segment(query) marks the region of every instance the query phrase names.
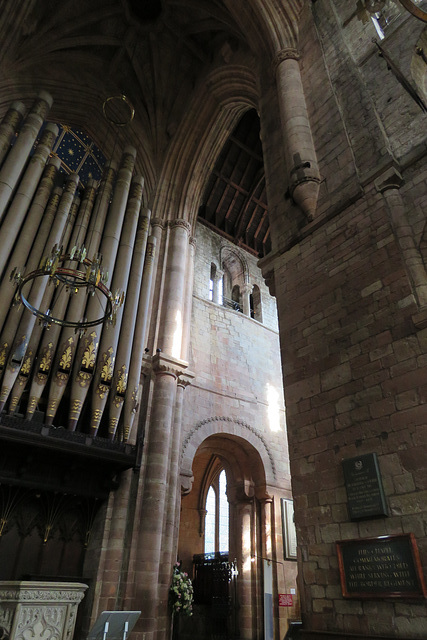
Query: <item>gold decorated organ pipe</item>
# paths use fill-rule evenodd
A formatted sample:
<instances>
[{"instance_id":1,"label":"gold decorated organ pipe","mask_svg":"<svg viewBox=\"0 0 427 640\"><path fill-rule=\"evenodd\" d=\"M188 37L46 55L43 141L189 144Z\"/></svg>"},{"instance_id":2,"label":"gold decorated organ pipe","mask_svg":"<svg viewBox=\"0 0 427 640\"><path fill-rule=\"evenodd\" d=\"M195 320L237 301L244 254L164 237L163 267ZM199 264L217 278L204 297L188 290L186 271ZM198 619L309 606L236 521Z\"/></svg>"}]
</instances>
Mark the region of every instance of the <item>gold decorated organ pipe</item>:
<instances>
[{"instance_id":1,"label":"gold decorated organ pipe","mask_svg":"<svg viewBox=\"0 0 427 640\"><path fill-rule=\"evenodd\" d=\"M10 149L0 170L0 221L3 219L6 207L13 191L18 181L43 122L49 111L53 101L51 96L46 91L41 91L34 103L21 128L15 143Z\"/></svg>"},{"instance_id":2,"label":"gold decorated organ pipe","mask_svg":"<svg viewBox=\"0 0 427 640\"><path fill-rule=\"evenodd\" d=\"M0 411L2 410L17 376L20 367L24 358L33 327L36 320L36 316L26 309L19 324L5 370L0 395ZM77 174L70 174L66 182L64 189L50 233L46 245L48 250L61 242L62 240L69 213L72 206L75 192L79 178ZM28 295L29 303L35 308L39 308L43 297L44 292L49 280L49 276L44 276L34 280Z\"/></svg>"},{"instance_id":3,"label":"gold decorated organ pipe","mask_svg":"<svg viewBox=\"0 0 427 640\"><path fill-rule=\"evenodd\" d=\"M124 440L128 440L133 423L137 406L137 397L141 374L141 366L144 349L146 342L147 331L149 320L149 304L151 293L155 261L156 247L157 240L155 236L150 236L148 239L141 287L138 306L138 310L134 333L129 370L128 383L126 393L124 407Z\"/></svg>"},{"instance_id":4,"label":"gold decorated organ pipe","mask_svg":"<svg viewBox=\"0 0 427 640\"><path fill-rule=\"evenodd\" d=\"M44 329L44 323L39 322L34 325L24 359L15 382L10 395L9 413L13 414L17 407L30 376L33 366L42 333ZM80 201L79 197L75 194L70 210L63 240L64 246L73 244L72 231L75 226L74 222L79 207ZM44 310L50 308L52 300L56 293L56 289L48 286L45 289L42 300L39 307ZM56 316L60 315L58 308L58 303L56 303L54 312ZM65 297L65 295L60 298L58 302L62 302ZM50 338L49 331L48 335L48 339Z\"/></svg>"},{"instance_id":5,"label":"gold decorated organ pipe","mask_svg":"<svg viewBox=\"0 0 427 640\"><path fill-rule=\"evenodd\" d=\"M30 205L50 153L58 133L58 127L52 123L48 123L43 131L35 151L29 162L4 218L0 231L1 236L0 253L0 273L2 272L7 261L8 257L9 247L13 245L14 240L18 236L20 229Z\"/></svg>"},{"instance_id":6,"label":"gold decorated organ pipe","mask_svg":"<svg viewBox=\"0 0 427 640\"><path fill-rule=\"evenodd\" d=\"M36 269L42 257L49 231L53 224L62 193L62 188L56 186L53 190L45 211L44 215L32 247L26 266L27 273ZM23 313L24 308L22 304L14 304L8 309L6 303L4 308L0 304L0 315L3 314L7 319L2 329L0 340L0 375L3 372L15 333ZM12 262L12 264L19 264L19 259L25 260L25 254L19 252L22 248L20 242L12 255L17 258L17 262ZM6 282L4 278L0 290L4 290ZM14 286L9 300L11 300L15 292ZM10 290L6 289L5 294L10 294Z\"/></svg>"},{"instance_id":7,"label":"gold decorated organ pipe","mask_svg":"<svg viewBox=\"0 0 427 640\"><path fill-rule=\"evenodd\" d=\"M49 396L45 421L48 425L52 424L59 404L71 373L73 361L78 341L78 335L73 327L64 327L61 333L55 358L52 366L52 350L48 347L41 355L44 360L44 369L40 374L39 378L44 385L44 375L52 367L52 375L49 386ZM113 191L113 186L117 165L113 162L109 162L104 170L100 185L97 194L95 203L85 241L89 257L92 258L98 251L107 214ZM66 319L70 322L78 322L82 319L87 301L87 296L85 290L80 290L72 297L66 313ZM30 407L34 411L33 407L35 400L30 397Z\"/></svg>"},{"instance_id":8,"label":"gold decorated organ pipe","mask_svg":"<svg viewBox=\"0 0 427 640\"><path fill-rule=\"evenodd\" d=\"M150 218L151 211L146 209L140 214L131 268L126 294L122 325L118 345L114 371L109 398L108 439L113 440L115 436L126 393L129 367L140 293Z\"/></svg>"},{"instance_id":9,"label":"gold decorated organ pipe","mask_svg":"<svg viewBox=\"0 0 427 640\"><path fill-rule=\"evenodd\" d=\"M14 267L24 267L28 259L27 272L36 268L40 260L49 228L47 224L51 225L53 217L50 221L50 215L54 215L55 208L52 214L46 213L46 223L41 225L47 230L44 235L42 227L39 232L39 227L53 189L55 177L60 166L60 160L56 158L51 158L45 168L25 221L19 235L19 240L8 260L7 266L0 287L0 332L15 293L15 285L7 277ZM57 191L53 200L58 206L61 190ZM31 263L30 251L33 258Z\"/></svg>"},{"instance_id":10,"label":"gold decorated organ pipe","mask_svg":"<svg viewBox=\"0 0 427 640\"><path fill-rule=\"evenodd\" d=\"M96 436L109 393L113 376L115 358L122 321L132 322L129 317L124 315L123 307L121 304L117 311L115 322L105 325L102 330L102 336L100 341L99 354L94 376L92 399L91 423L90 427L92 436ZM143 185L143 179L138 176L132 180L120 242L112 284L112 292L124 292L127 288L131 266L133 252L138 224L139 213L141 208Z\"/></svg>"},{"instance_id":11,"label":"gold decorated organ pipe","mask_svg":"<svg viewBox=\"0 0 427 640\"><path fill-rule=\"evenodd\" d=\"M43 336L39 348L39 354L37 360L37 365L33 375L26 415L27 420L31 420L41 395L45 387L52 362L52 358L58 342L61 331L61 326L57 324L53 324L48 331ZM78 214L76 222L73 226L71 236L68 242L67 253L70 253L73 248L78 243L85 238L86 233L93 207L96 191L97 183L93 180L89 180L86 186ZM68 291L63 291L56 303L54 313L55 317L64 318L70 297ZM48 307L48 300L43 300L42 304L42 308ZM72 266L71 261L64 266ZM15 398L14 391L12 391L12 398ZM33 337L36 332L36 327L33 331ZM35 346L37 348L38 341Z\"/></svg>"},{"instance_id":12,"label":"gold decorated organ pipe","mask_svg":"<svg viewBox=\"0 0 427 640\"><path fill-rule=\"evenodd\" d=\"M0 167L10 147L13 138L17 130L20 125L25 114L25 105L21 102L17 101L12 103L12 104L6 113L0 125Z\"/></svg>"},{"instance_id":13,"label":"gold decorated organ pipe","mask_svg":"<svg viewBox=\"0 0 427 640\"><path fill-rule=\"evenodd\" d=\"M105 285L110 286L112 273L116 259L121 231L135 162L136 151L133 147L129 146L124 150L118 172L113 195L103 234L100 251L103 257L104 268L108 269L108 277ZM68 429L75 430L85 396L93 376L102 326L98 325L93 327L89 335L84 337L78 351L74 366L71 390L71 403ZM92 296L87 304L86 315L89 322L101 316L104 312L101 302L97 296Z\"/></svg>"}]
</instances>

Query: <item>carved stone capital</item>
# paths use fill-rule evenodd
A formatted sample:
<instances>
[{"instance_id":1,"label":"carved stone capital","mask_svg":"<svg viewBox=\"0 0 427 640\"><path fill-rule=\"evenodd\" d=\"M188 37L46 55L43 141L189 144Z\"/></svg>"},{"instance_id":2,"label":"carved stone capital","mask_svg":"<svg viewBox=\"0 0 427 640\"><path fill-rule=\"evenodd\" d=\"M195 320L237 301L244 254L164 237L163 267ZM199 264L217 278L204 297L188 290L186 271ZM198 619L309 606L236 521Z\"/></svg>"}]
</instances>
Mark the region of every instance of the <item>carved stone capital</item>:
<instances>
[{"instance_id":1,"label":"carved stone capital","mask_svg":"<svg viewBox=\"0 0 427 640\"><path fill-rule=\"evenodd\" d=\"M191 225L186 221L180 218L168 222L170 228L173 229L178 227L184 229L190 237L191 227Z\"/></svg>"},{"instance_id":2,"label":"carved stone capital","mask_svg":"<svg viewBox=\"0 0 427 640\"><path fill-rule=\"evenodd\" d=\"M194 236L190 236L189 242L190 246L191 244L195 249L197 245L197 241L195 237Z\"/></svg>"},{"instance_id":3,"label":"carved stone capital","mask_svg":"<svg viewBox=\"0 0 427 640\"><path fill-rule=\"evenodd\" d=\"M247 295L252 293L253 289L253 285L248 283L246 283L241 286L241 292L243 295Z\"/></svg>"},{"instance_id":4,"label":"carved stone capital","mask_svg":"<svg viewBox=\"0 0 427 640\"><path fill-rule=\"evenodd\" d=\"M180 386L184 388L184 389L192 383L195 377L195 373L192 372L188 370L184 372L186 373L181 373L178 378L178 386Z\"/></svg>"},{"instance_id":5,"label":"carved stone capital","mask_svg":"<svg viewBox=\"0 0 427 640\"><path fill-rule=\"evenodd\" d=\"M275 73L279 65L286 60L290 59L294 60L299 61L301 56L299 51L295 48L287 47L276 53L275 57L273 59L272 63L272 67L273 73Z\"/></svg>"},{"instance_id":6,"label":"carved stone capital","mask_svg":"<svg viewBox=\"0 0 427 640\"><path fill-rule=\"evenodd\" d=\"M152 228L157 227L163 229L165 228L165 224L163 222L161 218L153 217L152 219L151 217L150 223Z\"/></svg>"},{"instance_id":7,"label":"carved stone capital","mask_svg":"<svg viewBox=\"0 0 427 640\"><path fill-rule=\"evenodd\" d=\"M383 193L391 189L399 189L403 185L404 181L402 176L398 170L394 167L391 167L375 180L375 186L378 192Z\"/></svg>"},{"instance_id":8,"label":"carved stone capital","mask_svg":"<svg viewBox=\"0 0 427 640\"><path fill-rule=\"evenodd\" d=\"M161 374L167 374L171 375L177 379L188 367L188 363L182 360L175 358L172 356L164 354L160 352L153 356L152 361L152 365L153 371L156 375Z\"/></svg>"}]
</instances>

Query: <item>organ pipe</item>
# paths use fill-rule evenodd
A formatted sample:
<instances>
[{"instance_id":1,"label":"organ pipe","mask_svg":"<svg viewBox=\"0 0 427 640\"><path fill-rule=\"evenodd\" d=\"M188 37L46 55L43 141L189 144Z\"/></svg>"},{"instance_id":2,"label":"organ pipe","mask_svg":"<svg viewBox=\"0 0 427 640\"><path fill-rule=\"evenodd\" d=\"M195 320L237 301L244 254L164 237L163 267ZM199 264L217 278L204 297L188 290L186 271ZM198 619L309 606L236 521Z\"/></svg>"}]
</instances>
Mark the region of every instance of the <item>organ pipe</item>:
<instances>
[{"instance_id":1,"label":"organ pipe","mask_svg":"<svg viewBox=\"0 0 427 640\"><path fill-rule=\"evenodd\" d=\"M128 286L126 294L125 307L123 313L123 319L117 351L114 374L111 385L109 408L108 435L109 439L114 440L127 389L129 368L135 325L137 320L138 306L142 280L144 261L147 245L148 231L151 211L147 209L140 215Z\"/></svg>"},{"instance_id":2,"label":"organ pipe","mask_svg":"<svg viewBox=\"0 0 427 640\"><path fill-rule=\"evenodd\" d=\"M25 221L19 235L19 242L8 259L5 275L8 275L16 265L24 267L27 260L27 272L35 269L40 260L47 235L38 229L53 189L55 177L60 166L60 160L56 158L51 158L46 166ZM15 287L8 277L3 277L0 287L0 299L2 303L0 307L0 331L3 326L9 307L15 294ZM53 199L57 206L59 202L59 196L62 190L58 188ZM50 217L48 208L45 215L46 222L42 223L43 228L46 227ZM35 246L32 246L36 237ZM7 249L10 250L11 242ZM27 258L31 252L31 257ZM1 236L3 231L0 229Z\"/></svg>"},{"instance_id":3,"label":"organ pipe","mask_svg":"<svg viewBox=\"0 0 427 640\"><path fill-rule=\"evenodd\" d=\"M122 225L136 156L136 150L129 146L124 151L116 182L113 196L102 239L101 252L106 260L109 276L106 284L110 287L111 279L111 274L114 268ZM89 336L85 336L79 348L74 367L71 391L71 403L68 428L74 431L81 412L84 397L91 382L95 368L101 330L99 325L93 327ZM101 312L100 303L97 297L93 296L87 305L86 316L88 320L99 317Z\"/></svg>"},{"instance_id":4,"label":"organ pipe","mask_svg":"<svg viewBox=\"0 0 427 640\"><path fill-rule=\"evenodd\" d=\"M37 135L52 104L52 98L46 91L40 92L24 122L14 145L9 152L0 171L0 222L3 218L6 207L13 191L19 179Z\"/></svg>"},{"instance_id":5,"label":"organ pipe","mask_svg":"<svg viewBox=\"0 0 427 640\"><path fill-rule=\"evenodd\" d=\"M49 396L46 417L46 424L52 424L60 401L70 376L78 342L78 337L73 327L63 327L61 334L54 364L52 369L53 373L49 389ZM96 254L99 248L110 201L112 196L116 165L110 162L105 169L98 192L85 240L88 251L88 255L92 256ZM80 290L71 299L66 315L67 321L78 322L82 318L87 300L86 291ZM52 357L50 348L46 353L45 368L38 377L42 385L46 383L45 378L51 367ZM29 409L34 412L37 399L31 395Z\"/></svg>"},{"instance_id":6,"label":"organ pipe","mask_svg":"<svg viewBox=\"0 0 427 640\"><path fill-rule=\"evenodd\" d=\"M25 114L25 105L21 102L18 101L13 103L6 113L0 125L0 167L7 153L12 142L12 140L17 130L20 125Z\"/></svg>"},{"instance_id":7,"label":"organ pipe","mask_svg":"<svg viewBox=\"0 0 427 640\"><path fill-rule=\"evenodd\" d=\"M128 440L130 435L137 407L137 397L141 374L141 365L146 338L149 318L149 306L153 277L157 238L151 235L148 240L141 288L138 307L138 313L135 328L132 347L127 390L124 406L124 440ZM114 412L111 408L111 417L114 418Z\"/></svg>"},{"instance_id":8,"label":"organ pipe","mask_svg":"<svg viewBox=\"0 0 427 640\"><path fill-rule=\"evenodd\" d=\"M113 376L115 357L123 316L123 306L117 312L115 325L109 324L103 327L100 344L98 362L94 375L92 401L91 435L96 436L107 400ZM140 176L132 180L117 258L112 285L112 291L124 291L127 287L138 221L142 198L143 180ZM130 322L129 318L125 315L124 320Z\"/></svg>"},{"instance_id":9,"label":"organ pipe","mask_svg":"<svg viewBox=\"0 0 427 640\"><path fill-rule=\"evenodd\" d=\"M44 323L38 322L33 328L24 361L18 375L11 393L11 398L9 408L9 413L13 413L21 397L32 370L37 350L44 327ZM73 229L77 226L72 224L76 218L80 203L80 198L75 194L70 210L63 240L64 245L69 249L74 245L72 234ZM40 306L41 309L50 308L53 300L57 293L55 288L46 286ZM58 302L63 304L69 298L67 293L62 291L63 295ZM53 337L50 332L44 332L50 342ZM55 314L61 315L58 311L59 303L55 303Z\"/></svg>"},{"instance_id":10,"label":"organ pipe","mask_svg":"<svg viewBox=\"0 0 427 640\"><path fill-rule=\"evenodd\" d=\"M44 354L40 360L39 356L39 365L34 372L30 392L26 418L27 420L31 419L46 383L52 360L51 357L55 350L58 342L61 330L61 326L54 323L44 335L39 348L40 354ZM92 210L96 191L97 183L93 180L89 180L86 186L75 224L70 230L72 232L68 244L67 252L68 254L81 238L84 239ZM55 317L64 317L69 301L69 295L67 291L63 291L55 305ZM42 308L47 308L48 304L48 300L43 300L42 304ZM71 266L70 262L65 266Z\"/></svg>"},{"instance_id":11,"label":"organ pipe","mask_svg":"<svg viewBox=\"0 0 427 640\"><path fill-rule=\"evenodd\" d=\"M49 230L53 224L55 216L60 200L62 192L61 188L55 186L46 209L44 216L33 245L27 264L27 271L31 271L36 268L42 256ZM13 304L10 308L6 323L3 328L0 339L0 373L4 370L10 347L15 335L16 329L23 313L23 304ZM3 311L1 304L0 306L0 312ZM21 247L19 243L17 250Z\"/></svg>"},{"instance_id":12,"label":"organ pipe","mask_svg":"<svg viewBox=\"0 0 427 640\"><path fill-rule=\"evenodd\" d=\"M25 310L18 328L5 371L2 386L0 393L0 410L2 410L17 376L20 367L24 358L35 322L37 318L30 312ZM50 247L61 243L76 189L79 179L78 174L70 174L65 185L64 189L52 227L48 237L47 246ZM39 308L49 279L47 275L34 281L28 297L31 305L36 308Z\"/></svg>"},{"instance_id":13,"label":"organ pipe","mask_svg":"<svg viewBox=\"0 0 427 640\"><path fill-rule=\"evenodd\" d=\"M20 182L12 202L5 215L1 229L0 262L0 273L2 272L7 260L10 247L19 231L28 209L33 196L35 192L55 140L58 134L58 127L52 123L48 123L43 132L34 154L31 158L24 175Z\"/></svg>"},{"instance_id":14,"label":"organ pipe","mask_svg":"<svg viewBox=\"0 0 427 640\"><path fill-rule=\"evenodd\" d=\"M88 181L81 203L77 194L78 176L74 174L68 177L63 188L54 186L60 164L59 158L49 158L59 128L50 122L40 130L52 104L52 97L41 91L26 117L23 103L12 103L0 124L0 232L2 239L0 250L0 300L0 373L1 379L0 412L9 398L9 412L13 413L19 407L24 390L30 386L26 418L32 417L43 394L48 395L46 424L52 424L66 385L70 383L70 430L76 428L86 394L92 383L91 434L96 436L102 416L108 404L108 438L114 439L123 409L124 439L128 439L136 408L136 399L149 318L149 304L153 279L156 238L148 235L151 212L141 209L143 178L132 178L137 152L130 146L124 150L115 183L116 166L111 161L106 167L99 187L92 181ZM49 254L55 244L70 248L84 243L90 260L99 250L104 258L103 270L108 270L107 287L126 291L125 306L117 312L115 325L95 326L80 338L72 328L40 321L18 301L12 303L16 290L6 277L15 265L23 275L39 268L42 257ZM34 307L44 309L54 305L53 315L75 322L102 316L103 310L97 296L90 297L81 289L71 296L47 286L50 277L44 276L27 283L24 294Z\"/></svg>"}]
</instances>

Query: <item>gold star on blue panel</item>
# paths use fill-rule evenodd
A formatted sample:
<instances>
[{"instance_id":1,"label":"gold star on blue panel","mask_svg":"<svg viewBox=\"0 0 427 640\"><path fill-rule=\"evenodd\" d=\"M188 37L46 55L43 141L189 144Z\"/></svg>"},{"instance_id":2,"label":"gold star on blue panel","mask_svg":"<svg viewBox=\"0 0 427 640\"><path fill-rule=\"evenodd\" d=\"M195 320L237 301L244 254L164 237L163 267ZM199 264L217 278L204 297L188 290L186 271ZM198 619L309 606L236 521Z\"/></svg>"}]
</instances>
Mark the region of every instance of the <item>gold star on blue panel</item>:
<instances>
[{"instance_id":1,"label":"gold star on blue panel","mask_svg":"<svg viewBox=\"0 0 427 640\"><path fill-rule=\"evenodd\" d=\"M95 160L91 155L87 155L79 171L79 176L82 183L86 184L88 179L92 178L96 180L100 180L102 174L102 170L98 164Z\"/></svg>"},{"instance_id":2,"label":"gold star on blue panel","mask_svg":"<svg viewBox=\"0 0 427 640\"><path fill-rule=\"evenodd\" d=\"M84 147L73 134L72 130L64 133L61 141L56 150L56 152L66 167L71 172L77 172L79 166L86 152Z\"/></svg>"},{"instance_id":3,"label":"gold star on blue panel","mask_svg":"<svg viewBox=\"0 0 427 640\"><path fill-rule=\"evenodd\" d=\"M84 186L89 178L100 180L102 174L102 170L106 160L104 155L94 144L90 137L81 130L74 129L66 125L59 125L60 132L52 151L52 155L56 155L61 160L61 172L68 174L76 171L79 175L81 184Z\"/></svg>"}]
</instances>

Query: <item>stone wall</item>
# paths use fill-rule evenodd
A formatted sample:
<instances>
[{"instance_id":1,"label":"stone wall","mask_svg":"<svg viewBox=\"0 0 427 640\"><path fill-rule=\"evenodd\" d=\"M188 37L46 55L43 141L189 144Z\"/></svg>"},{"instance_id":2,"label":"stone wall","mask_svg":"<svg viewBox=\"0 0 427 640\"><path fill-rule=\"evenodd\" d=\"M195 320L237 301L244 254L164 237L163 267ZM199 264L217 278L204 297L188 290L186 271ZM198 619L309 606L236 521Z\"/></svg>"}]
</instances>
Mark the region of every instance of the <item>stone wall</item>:
<instances>
[{"instance_id":1,"label":"stone wall","mask_svg":"<svg viewBox=\"0 0 427 640\"><path fill-rule=\"evenodd\" d=\"M420 453L426 441L427 337L418 287L426 284L420 248L425 226L426 135L425 116L374 51L369 30L354 17L344 29L343 25L355 8L351 3L318 0L307 12L301 34L302 57L301 68L322 182L315 221L292 233L292 222L299 214L292 202L282 200L272 177L269 181L269 201L273 206L272 224L277 228L275 253L261 263L277 294L292 479L300 555L303 621L309 630L424 639L427 613L424 602L377 597L346 600L342 597L335 544L337 540L414 532L424 568L427 564L427 513L425 464ZM390 517L350 522L341 460L373 451L378 454ZM422 28L415 20L406 16L383 42L404 70L409 69L413 46ZM263 110L264 149L273 175L280 142L277 120ZM392 164L404 179L392 191L400 204L397 218L386 192L380 193L383 181ZM402 243L400 223L405 225L405 239ZM411 247L413 263L408 259L407 248ZM263 103L274 99L266 92ZM411 267L418 264L416 278Z\"/></svg>"}]
</instances>

